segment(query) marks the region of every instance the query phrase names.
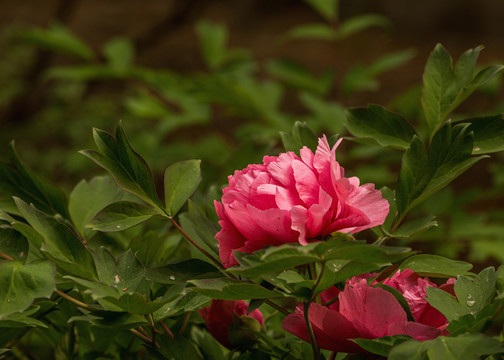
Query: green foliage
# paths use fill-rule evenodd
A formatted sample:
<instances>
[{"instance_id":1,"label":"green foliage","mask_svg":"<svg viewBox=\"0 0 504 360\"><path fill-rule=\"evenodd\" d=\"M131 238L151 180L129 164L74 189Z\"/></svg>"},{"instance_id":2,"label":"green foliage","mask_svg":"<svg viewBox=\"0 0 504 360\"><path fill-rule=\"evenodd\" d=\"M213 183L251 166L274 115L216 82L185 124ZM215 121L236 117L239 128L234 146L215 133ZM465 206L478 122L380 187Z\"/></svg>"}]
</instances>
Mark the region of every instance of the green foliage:
<instances>
[{"instance_id":1,"label":"green foliage","mask_svg":"<svg viewBox=\"0 0 504 360\"><path fill-rule=\"evenodd\" d=\"M64 185L70 196L31 170L18 156L12 143L6 163L0 163L0 356L23 358L27 349L47 349L54 358L306 359L320 351L282 330L282 320L298 306L319 300L323 291L335 286L341 289L351 277L373 272L381 280L397 269L410 269L422 276L457 279L453 286L456 297L439 288L427 288L427 301L448 318L450 335L420 342L403 335L351 340L370 353L393 359L476 359L488 355L498 358L504 351L501 340L496 338L503 326L504 270L488 268L475 275L471 263L435 254L419 254L411 248L431 252L426 243L419 245L415 240L435 237L433 251L465 251L465 260L492 255L501 262L502 213L486 211L486 216L465 211L477 200L500 202L502 170L493 162L494 187L468 195L446 187L487 154L497 157L504 148L503 115L454 113L460 104L474 91L495 83L503 65L475 68L481 47L469 50L453 66L450 54L439 44L430 55L424 72L421 99L418 86L385 107L372 105L345 110L348 98L360 92L378 90L384 74L408 62L414 55L413 49L386 54L363 65L357 63L344 72L328 69L318 72L291 59L255 59L247 50L228 48L229 31L224 25L203 20L197 23L196 30L207 72L181 72L137 66L134 41L124 37L107 40L98 55L62 25L27 30L20 38L38 47L74 57L75 63L47 68L42 79L53 81L47 95L52 105L42 110L35 134L46 143L48 124L63 131L59 142L84 147L90 126L110 127L110 119L124 118L135 150L127 139L121 123L114 135L95 128L93 135L97 149L81 152L110 174ZM252 253L234 252L239 265L225 269L220 262L216 235L220 229L213 202L223 194L217 188L232 171L260 161L263 155L279 153L280 139L286 151L298 152L305 145L314 152L324 131L332 145L339 134L347 139L337 153L347 172L377 184L382 179L382 193L391 207L384 224L354 235L334 233L305 245L293 244L266 247ZM252 333L253 345L229 351L218 343L197 312L216 299L249 300L249 312L258 308L264 315L264 327ZM339 1L305 0L324 21L296 26L283 35L283 40L306 39L341 41L373 27L389 28L390 22L379 14L362 14L339 20ZM106 84L113 80L118 94L88 97L91 83ZM89 176L90 163L71 156L65 161L78 177ZM413 315L404 295L390 286L375 284L393 295L413 322ZM50 174L43 155L35 166ZM470 236L471 252L456 239ZM64 151L57 150L47 162L54 165ZM19 148L27 157L35 152L26 144ZM232 336L242 330L235 316ZM353 359L353 355L339 354L337 359ZM69 114L77 116L67 127Z\"/></svg>"},{"instance_id":2,"label":"green foliage","mask_svg":"<svg viewBox=\"0 0 504 360\"><path fill-rule=\"evenodd\" d=\"M502 66L494 66L488 67L475 74L476 61L483 47L479 47L466 51L459 59L455 65L452 64L452 60L446 49L439 43L431 54L427 62L423 78L422 105L425 115L425 119L432 135L438 128L442 126L453 110L473 92L479 87L483 85L504 69Z\"/></svg>"}]
</instances>

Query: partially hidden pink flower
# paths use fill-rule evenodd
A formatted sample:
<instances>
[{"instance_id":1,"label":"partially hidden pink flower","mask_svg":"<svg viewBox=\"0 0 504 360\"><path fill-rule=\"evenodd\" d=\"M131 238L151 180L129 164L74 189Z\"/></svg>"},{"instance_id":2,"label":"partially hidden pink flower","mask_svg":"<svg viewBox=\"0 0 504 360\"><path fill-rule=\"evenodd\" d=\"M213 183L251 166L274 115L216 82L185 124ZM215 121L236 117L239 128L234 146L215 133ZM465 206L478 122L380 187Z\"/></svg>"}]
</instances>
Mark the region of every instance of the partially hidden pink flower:
<instances>
[{"instance_id":1,"label":"partially hidden pink flower","mask_svg":"<svg viewBox=\"0 0 504 360\"><path fill-rule=\"evenodd\" d=\"M245 301L240 300L236 301L224 300L212 300L211 305L203 308L198 311L205 322L208 330L212 335L216 339L223 345L230 349L237 347L239 339L230 335L230 331L239 331L238 327L242 325L248 325L256 320L260 327L263 323L263 316L260 310L256 309L247 315L248 305Z\"/></svg>"},{"instance_id":2,"label":"partially hidden pink flower","mask_svg":"<svg viewBox=\"0 0 504 360\"><path fill-rule=\"evenodd\" d=\"M419 317L417 321L408 321L406 313L397 300L392 294L381 288L369 285L366 278L371 276L358 276L349 280L343 291L333 287L321 293L322 303L338 298L327 306L312 303L309 309L309 317L318 347L338 352L347 352L352 353L365 351L349 339L361 338L370 339L401 334L408 335L417 340L422 341L429 340L448 333L443 329L448 325L444 316L431 307L423 297L409 296L408 294L421 293L425 290L424 285L436 286L427 279L422 279L410 270L395 275L388 281L388 285L392 286L400 291L405 297L412 310ZM283 321L282 328L308 342L310 342L302 308L298 307L295 314L288 315ZM413 278L424 280L413 285Z\"/></svg>"},{"instance_id":3,"label":"partially hidden pink flower","mask_svg":"<svg viewBox=\"0 0 504 360\"><path fill-rule=\"evenodd\" d=\"M374 183L361 185L357 177L345 178L343 169L336 160L335 151L341 139L331 149L325 136L320 138L315 154L306 147L301 148L299 157L292 152L282 153L278 156L265 156L262 164L252 164L228 177L229 186L223 189L222 202L214 201L221 228L216 237L219 242L219 255L224 266L228 267L238 264L232 251L251 253L266 246L297 242L303 245L337 231L342 232L353 233L382 224L387 216L389 209L388 201L382 198L381 191L375 190Z\"/></svg>"},{"instance_id":4,"label":"partially hidden pink flower","mask_svg":"<svg viewBox=\"0 0 504 360\"><path fill-rule=\"evenodd\" d=\"M438 286L430 281L426 276L424 279L410 269L405 269L397 272L391 277L385 280L383 284L388 285L398 290L402 293L409 305L413 316L417 322L427 325L435 327L443 331L443 335L447 335L445 329L448 325L448 321L440 312L427 302L427 287L433 287L437 288ZM453 285L456 279L451 278L446 283L441 285L439 288L455 296Z\"/></svg>"}]
</instances>

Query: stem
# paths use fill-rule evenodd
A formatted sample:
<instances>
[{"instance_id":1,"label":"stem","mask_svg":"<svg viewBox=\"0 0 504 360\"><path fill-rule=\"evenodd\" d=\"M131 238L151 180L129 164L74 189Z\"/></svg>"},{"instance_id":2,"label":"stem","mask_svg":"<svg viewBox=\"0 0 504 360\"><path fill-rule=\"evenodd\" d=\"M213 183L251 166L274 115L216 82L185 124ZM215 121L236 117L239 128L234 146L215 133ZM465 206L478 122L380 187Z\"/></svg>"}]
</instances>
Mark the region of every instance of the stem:
<instances>
[{"instance_id":1,"label":"stem","mask_svg":"<svg viewBox=\"0 0 504 360\"><path fill-rule=\"evenodd\" d=\"M393 226L390 231L390 233L393 233L396 229L397 231L397 229L403 220L406 214L407 213L405 213L401 215L398 219Z\"/></svg>"},{"instance_id":2,"label":"stem","mask_svg":"<svg viewBox=\"0 0 504 360\"><path fill-rule=\"evenodd\" d=\"M143 334L144 336L148 337L149 335L147 331L141 326L138 326L139 332Z\"/></svg>"},{"instance_id":3,"label":"stem","mask_svg":"<svg viewBox=\"0 0 504 360\"><path fill-rule=\"evenodd\" d=\"M214 257L204 249L191 238L171 216L167 216L173 224L186 239L193 245L202 253L218 266L221 270L225 270L224 266L221 263L221 262Z\"/></svg>"},{"instance_id":4,"label":"stem","mask_svg":"<svg viewBox=\"0 0 504 360\"><path fill-rule=\"evenodd\" d=\"M145 342L153 344L156 348L160 348L159 344L157 342L153 342L153 341L150 337L146 336L139 332L135 329L129 329L130 332Z\"/></svg>"},{"instance_id":5,"label":"stem","mask_svg":"<svg viewBox=\"0 0 504 360\"><path fill-rule=\"evenodd\" d=\"M78 306L90 311L96 311L96 309L91 306L84 303L70 296L62 291L58 289L55 290L55 291L58 295L75 304Z\"/></svg>"},{"instance_id":6,"label":"stem","mask_svg":"<svg viewBox=\"0 0 504 360\"><path fill-rule=\"evenodd\" d=\"M191 312L187 312L185 316L184 320L181 327L179 331L179 334L183 334L188 324L189 320L191 316Z\"/></svg>"},{"instance_id":7,"label":"stem","mask_svg":"<svg viewBox=\"0 0 504 360\"><path fill-rule=\"evenodd\" d=\"M1 252L0 253L0 257L2 257L6 259L7 260L13 261L14 259L8 255Z\"/></svg>"},{"instance_id":8,"label":"stem","mask_svg":"<svg viewBox=\"0 0 504 360\"><path fill-rule=\"evenodd\" d=\"M152 335L152 343L155 344L156 342L156 331L155 324L153 319L152 314L148 314L149 326L150 324Z\"/></svg>"},{"instance_id":9,"label":"stem","mask_svg":"<svg viewBox=\"0 0 504 360\"><path fill-rule=\"evenodd\" d=\"M159 321L159 322L165 331L170 337L173 341L174 339L174 334L172 332L166 325L163 321Z\"/></svg>"},{"instance_id":10,"label":"stem","mask_svg":"<svg viewBox=\"0 0 504 360\"><path fill-rule=\"evenodd\" d=\"M336 358L337 352L333 351L330 356L329 360L334 360Z\"/></svg>"},{"instance_id":11,"label":"stem","mask_svg":"<svg viewBox=\"0 0 504 360\"><path fill-rule=\"evenodd\" d=\"M322 266L320 271L311 290L312 292L312 297L310 300L310 302L314 301L316 297L315 292L316 289L320 283L321 280L324 273L325 267L325 262L321 263Z\"/></svg>"},{"instance_id":12,"label":"stem","mask_svg":"<svg viewBox=\"0 0 504 360\"><path fill-rule=\"evenodd\" d=\"M315 337L311 323L309 319L309 309L311 302L306 302L304 305L303 314L304 312L304 317L308 332L313 353L313 360L321 360L320 352L319 351L318 346L317 346Z\"/></svg>"},{"instance_id":13,"label":"stem","mask_svg":"<svg viewBox=\"0 0 504 360\"><path fill-rule=\"evenodd\" d=\"M292 313L287 310L279 305L268 299L264 302L269 305L275 309L286 315L290 315Z\"/></svg>"}]
</instances>

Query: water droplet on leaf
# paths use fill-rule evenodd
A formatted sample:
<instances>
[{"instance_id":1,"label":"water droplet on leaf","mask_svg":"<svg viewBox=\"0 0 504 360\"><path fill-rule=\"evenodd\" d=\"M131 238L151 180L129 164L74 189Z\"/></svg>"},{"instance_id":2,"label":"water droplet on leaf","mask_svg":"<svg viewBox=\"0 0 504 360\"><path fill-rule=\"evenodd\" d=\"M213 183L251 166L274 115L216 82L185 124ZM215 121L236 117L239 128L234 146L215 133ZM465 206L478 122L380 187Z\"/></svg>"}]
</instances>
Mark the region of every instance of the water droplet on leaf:
<instances>
[{"instance_id":1,"label":"water droplet on leaf","mask_svg":"<svg viewBox=\"0 0 504 360\"><path fill-rule=\"evenodd\" d=\"M174 275L170 275L169 278L169 279L173 281L174 279L175 281L175 276Z\"/></svg>"}]
</instances>

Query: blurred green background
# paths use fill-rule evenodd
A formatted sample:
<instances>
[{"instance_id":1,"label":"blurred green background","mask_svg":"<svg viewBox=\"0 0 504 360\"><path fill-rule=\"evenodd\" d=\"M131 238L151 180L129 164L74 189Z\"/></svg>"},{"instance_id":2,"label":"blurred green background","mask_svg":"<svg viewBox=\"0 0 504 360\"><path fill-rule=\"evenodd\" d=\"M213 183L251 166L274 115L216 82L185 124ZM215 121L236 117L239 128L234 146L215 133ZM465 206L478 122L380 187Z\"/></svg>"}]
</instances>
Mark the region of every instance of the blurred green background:
<instances>
[{"instance_id":1,"label":"blurred green background","mask_svg":"<svg viewBox=\"0 0 504 360\"><path fill-rule=\"evenodd\" d=\"M502 23L504 3L489 0L475 1L329 0L197 0L97 1L71 0L21 1L3 0L0 24L0 158L6 158L9 141L15 139L17 152L29 166L69 192L80 179L104 173L77 151L93 147L92 126L112 131L121 119L133 147L146 159L157 176L175 161L196 158L202 159L204 189L213 184L220 186L226 182L226 176L250 163L260 162L264 154L276 154L283 150L279 132L290 132L295 121L305 121L317 135L352 137L345 128L345 108L372 104L383 105L402 114L411 122L421 127L420 95L423 69L427 58L436 43L441 42L456 59L466 49L486 45L479 59L480 66L504 62ZM504 156L496 153L492 158L481 162L424 205L412 217L433 212L438 218L439 226L417 237L415 247L453 257L460 257L481 263L504 261ZM350 175L358 175L362 181L395 188L402 152L346 140L339 149L338 159ZM500 78L482 88L458 109L455 118L465 118L500 113L504 108L504 99Z\"/></svg>"}]
</instances>

